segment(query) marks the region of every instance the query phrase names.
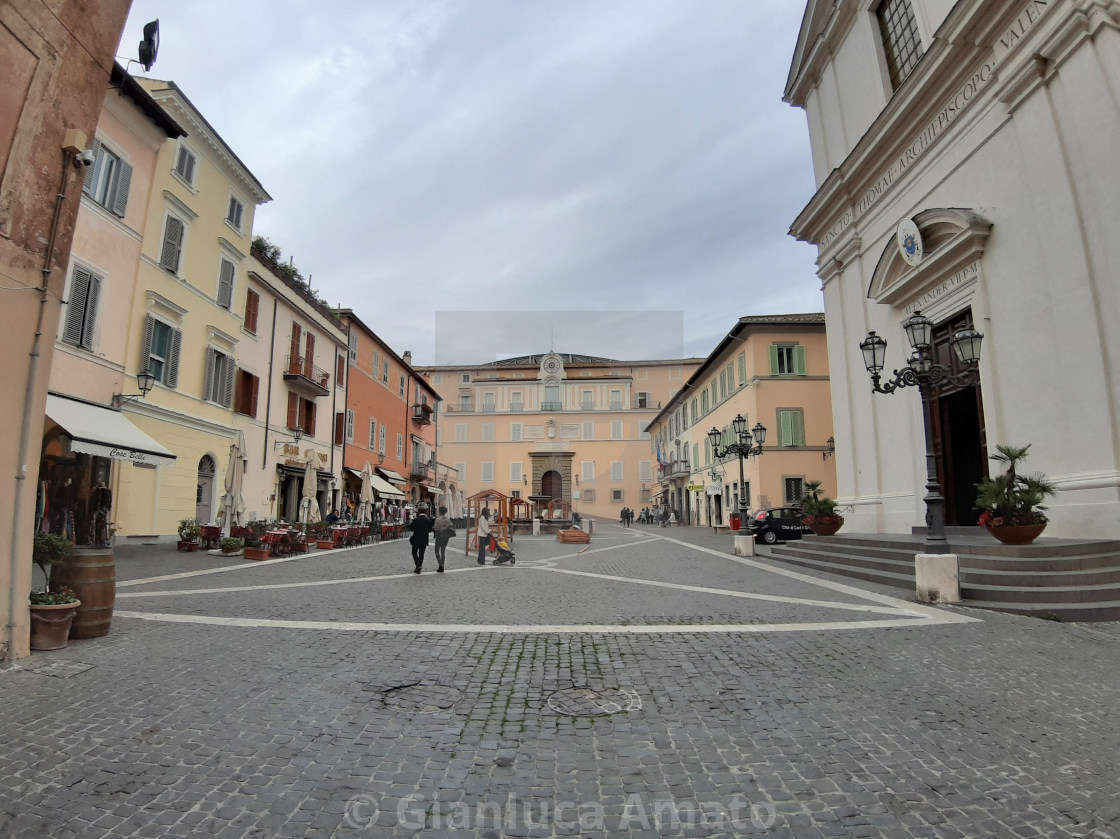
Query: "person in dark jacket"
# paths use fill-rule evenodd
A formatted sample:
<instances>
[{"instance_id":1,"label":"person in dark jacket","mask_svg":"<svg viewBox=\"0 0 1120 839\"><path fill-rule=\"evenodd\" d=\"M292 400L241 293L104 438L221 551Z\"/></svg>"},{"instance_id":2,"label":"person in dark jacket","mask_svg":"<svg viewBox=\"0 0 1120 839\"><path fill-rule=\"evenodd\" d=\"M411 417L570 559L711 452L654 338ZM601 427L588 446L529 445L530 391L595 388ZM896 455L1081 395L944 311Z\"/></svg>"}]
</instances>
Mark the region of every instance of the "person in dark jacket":
<instances>
[{"instance_id":1,"label":"person in dark jacket","mask_svg":"<svg viewBox=\"0 0 1120 839\"><path fill-rule=\"evenodd\" d=\"M420 574L430 534L433 528L433 520L427 515L425 510L421 508L415 517L409 522L408 527L411 532L410 541L412 548L412 554L415 565L414 573Z\"/></svg>"},{"instance_id":2,"label":"person in dark jacket","mask_svg":"<svg viewBox=\"0 0 1120 839\"><path fill-rule=\"evenodd\" d=\"M452 524L447 515L447 507L441 505L438 510L439 514L433 523L435 553L438 566L437 572L444 572L446 557L446 549L448 542L455 534Z\"/></svg>"}]
</instances>

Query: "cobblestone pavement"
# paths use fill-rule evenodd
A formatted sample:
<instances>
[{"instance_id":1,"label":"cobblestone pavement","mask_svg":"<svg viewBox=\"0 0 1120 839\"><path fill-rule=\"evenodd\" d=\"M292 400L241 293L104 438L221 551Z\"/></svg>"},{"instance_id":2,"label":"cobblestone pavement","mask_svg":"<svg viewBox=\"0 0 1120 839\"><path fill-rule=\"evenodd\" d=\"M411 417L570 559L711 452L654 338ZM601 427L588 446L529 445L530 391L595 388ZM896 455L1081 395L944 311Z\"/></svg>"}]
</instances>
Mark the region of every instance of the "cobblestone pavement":
<instances>
[{"instance_id":1,"label":"cobblestone pavement","mask_svg":"<svg viewBox=\"0 0 1120 839\"><path fill-rule=\"evenodd\" d=\"M766 556L740 560L730 556L730 538L697 529L620 528L607 524L586 550L545 537L518 537L516 567L479 567L461 548L449 550L448 573L414 575L405 541L256 564L140 546L118 549L118 608L110 635L30 657L0 672L0 837L521 837L773 836L778 837L1120 837L1120 726L1115 695L1120 675L1120 629L1111 624L1073 625L964 609L920 607L896 589L768 566Z\"/></svg>"}]
</instances>

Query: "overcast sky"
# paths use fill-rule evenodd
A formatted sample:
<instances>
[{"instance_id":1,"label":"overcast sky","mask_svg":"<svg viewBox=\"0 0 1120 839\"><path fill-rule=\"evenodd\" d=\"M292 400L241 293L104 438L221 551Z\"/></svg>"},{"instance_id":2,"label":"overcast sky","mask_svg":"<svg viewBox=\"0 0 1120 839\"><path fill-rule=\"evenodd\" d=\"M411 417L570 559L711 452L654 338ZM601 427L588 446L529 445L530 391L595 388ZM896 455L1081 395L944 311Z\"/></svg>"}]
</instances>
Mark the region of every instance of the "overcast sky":
<instances>
[{"instance_id":1,"label":"overcast sky","mask_svg":"<svg viewBox=\"0 0 1120 839\"><path fill-rule=\"evenodd\" d=\"M668 348L705 357L740 316L823 310L812 247L793 241L785 231L814 192L805 115L780 101L804 5L800 0L204 0L136 0L117 55L135 59L143 23L159 18L161 43L152 76L175 81L275 199L258 208L253 232L268 236L330 302L352 308L399 353L412 350L415 364L475 363L550 349L627 359L661 356ZM551 322L548 311L589 312ZM532 329L508 330L510 321L529 319Z\"/></svg>"}]
</instances>

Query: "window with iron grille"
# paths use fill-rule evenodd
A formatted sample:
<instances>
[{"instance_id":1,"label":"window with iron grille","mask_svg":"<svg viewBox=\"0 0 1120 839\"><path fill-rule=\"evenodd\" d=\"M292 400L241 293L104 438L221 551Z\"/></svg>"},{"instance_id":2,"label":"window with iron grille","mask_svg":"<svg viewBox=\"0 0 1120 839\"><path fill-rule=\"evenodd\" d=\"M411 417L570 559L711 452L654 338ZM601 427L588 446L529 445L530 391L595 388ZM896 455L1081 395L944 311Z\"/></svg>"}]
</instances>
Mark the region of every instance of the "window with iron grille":
<instances>
[{"instance_id":1,"label":"window with iron grille","mask_svg":"<svg viewBox=\"0 0 1120 839\"><path fill-rule=\"evenodd\" d=\"M893 90L897 90L923 55L923 51L910 0L883 0L877 8L876 13L883 42L889 74Z\"/></svg>"},{"instance_id":2,"label":"window with iron grille","mask_svg":"<svg viewBox=\"0 0 1120 839\"><path fill-rule=\"evenodd\" d=\"M804 492L804 477L783 477L784 499L785 505L789 506L799 504Z\"/></svg>"}]
</instances>

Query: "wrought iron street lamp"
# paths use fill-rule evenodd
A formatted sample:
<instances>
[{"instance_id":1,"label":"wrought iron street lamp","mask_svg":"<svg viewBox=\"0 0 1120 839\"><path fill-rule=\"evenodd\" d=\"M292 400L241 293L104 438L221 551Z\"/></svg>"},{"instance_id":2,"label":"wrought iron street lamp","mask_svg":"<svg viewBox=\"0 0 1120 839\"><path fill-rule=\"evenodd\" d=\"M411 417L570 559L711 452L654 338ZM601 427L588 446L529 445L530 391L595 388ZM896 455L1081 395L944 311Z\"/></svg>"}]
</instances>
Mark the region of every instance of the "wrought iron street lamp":
<instances>
[{"instance_id":1,"label":"wrought iron street lamp","mask_svg":"<svg viewBox=\"0 0 1120 839\"><path fill-rule=\"evenodd\" d=\"M112 397L112 404L117 407L129 402L133 402L145 397L153 389L156 378L146 367L136 376L137 385L140 392L139 394L129 394L115 393Z\"/></svg>"},{"instance_id":2,"label":"wrought iron street lamp","mask_svg":"<svg viewBox=\"0 0 1120 839\"><path fill-rule=\"evenodd\" d=\"M744 458L761 455L766 436L766 428L757 422L753 429L747 430L747 419L740 414L730 423L736 440L721 448L722 431L714 427L707 433L713 452L713 457L718 460L730 454L738 455L740 474L739 507L740 527L744 526L748 513L746 502L744 466Z\"/></svg>"},{"instance_id":3,"label":"wrought iron street lamp","mask_svg":"<svg viewBox=\"0 0 1120 839\"><path fill-rule=\"evenodd\" d=\"M865 365L870 374L874 392L888 394L909 386L918 387L922 402L927 479L925 495L927 532L925 543L925 553L948 553L949 549L944 530L944 501L938 479L933 443L932 394L945 381L960 388L976 383L978 376L977 367L983 335L972 328L961 329L951 337L949 344L960 362L971 366L960 373L954 373L951 367L934 362L932 348L933 321L916 311L901 324L913 351L905 368L893 371L893 378L883 385L881 373L884 367L887 342L872 330L860 345Z\"/></svg>"}]
</instances>

